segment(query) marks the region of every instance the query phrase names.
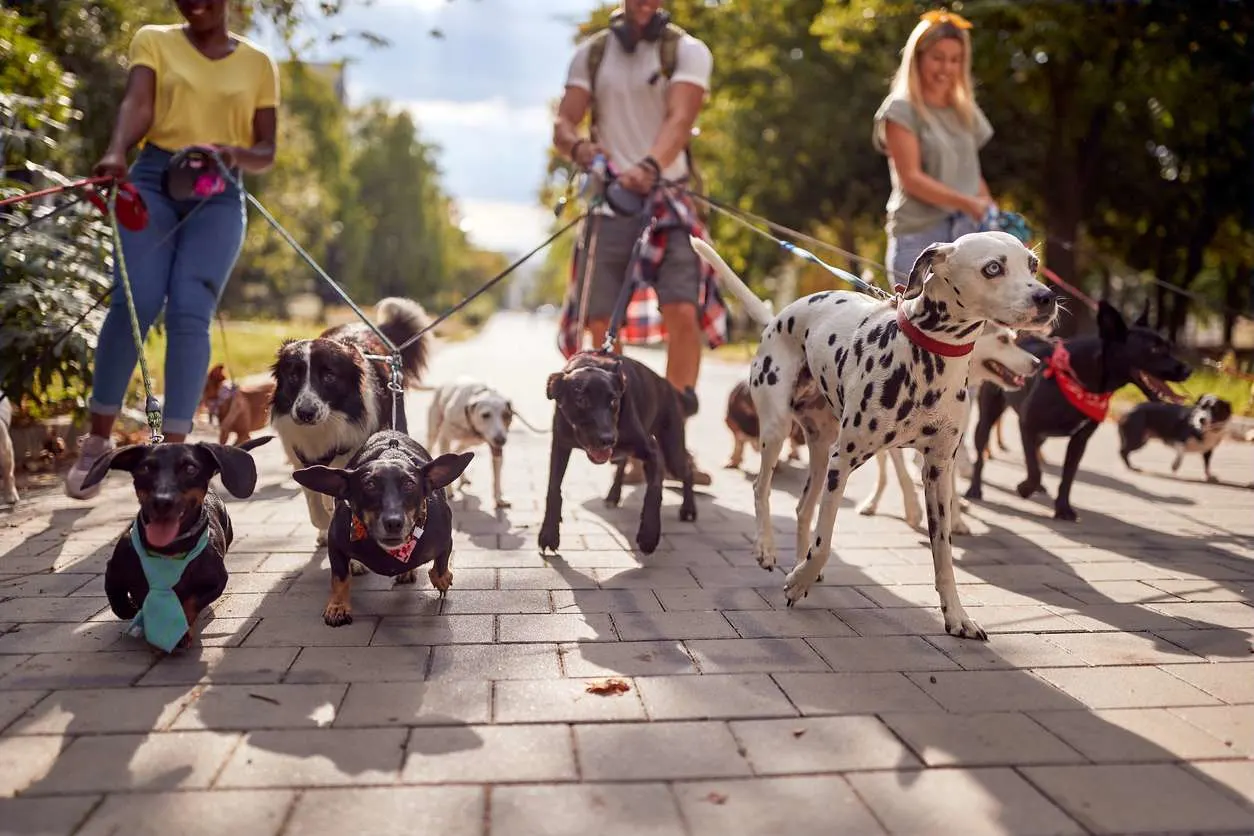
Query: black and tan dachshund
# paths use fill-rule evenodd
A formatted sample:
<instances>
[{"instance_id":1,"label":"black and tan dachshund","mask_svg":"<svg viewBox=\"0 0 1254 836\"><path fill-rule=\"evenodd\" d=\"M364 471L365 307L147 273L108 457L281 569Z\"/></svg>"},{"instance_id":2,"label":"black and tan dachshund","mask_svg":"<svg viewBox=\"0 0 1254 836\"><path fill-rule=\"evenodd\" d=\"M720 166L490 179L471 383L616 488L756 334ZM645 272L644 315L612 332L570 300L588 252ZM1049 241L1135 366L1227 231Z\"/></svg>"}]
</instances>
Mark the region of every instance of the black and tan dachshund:
<instances>
[{"instance_id":1,"label":"black and tan dachshund","mask_svg":"<svg viewBox=\"0 0 1254 836\"><path fill-rule=\"evenodd\" d=\"M1190 376L1191 367L1175 355L1172 343L1148 326L1148 306L1130 328L1116 308L1102 300L1097 311L1098 334L1071 338L1055 344L1033 337L1021 337L1020 344L1045 362L1024 388L1011 393L986 383L979 392L979 417L975 432L975 450L985 450L994 423L1009 405L1018 414L1027 478L1016 487L1023 498L1043 490L1039 451L1047 437L1070 437L1055 503L1055 519L1074 522L1078 517L1069 500L1070 491L1088 442L1103 420L1111 393L1133 383L1155 402L1170 394L1159 381L1183 382ZM982 473L985 459L977 456L966 498L982 499Z\"/></svg>"},{"instance_id":2,"label":"black and tan dachshund","mask_svg":"<svg viewBox=\"0 0 1254 836\"><path fill-rule=\"evenodd\" d=\"M556 552L560 545L561 487L573 448L581 449L595 465L617 459L617 470L605 504L612 507L620 503L626 458L635 457L643 463L646 488L636 542L643 553L652 553L660 542L663 465L683 482L680 520L691 521L697 518L692 472L685 441L685 418L697 412L696 394L690 388L680 395L669 382L640 362L624 356L598 351L575 354L562 371L549 376L545 393L555 403L549 477L544 518L539 535L539 548Z\"/></svg>"},{"instance_id":3,"label":"black and tan dachshund","mask_svg":"<svg viewBox=\"0 0 1254 836\"><path fill-rule=\"evenodd\" d=\"M331 597L324 611L324 622L332 628L352 623L350 562L356 561L374 573L395 578L398 584L415 583L417 567L434 561L428 577L443 598L454 580L450 569L453 523L445 487L458 478L473 459L473 453L446 454L434 459L422 445L403 432L384 430L373 433L343 469L317 465L294 471L293 478L305 488L336 500L328 534L328 549L331 568Z\"/></svg>"},{"instance_id":4,"label":"black and tan dachshund","mask_svg":"<svg viewBox=\"0 0 1254 836\"><path fill-rule=\"evenodd\" d=\"M130 472L140 509L136 519L118 541L105 570L105 591L114 615L127 620L143 613L142 632L149 643L167 652L192 645L197 616L222 594L229 578L224 559L233 540L233 529L225 504L209 485L214 475L220 474L223 486L233 496L243 499L253 495L258 477L255 462L248 451L271 440L272 436L261 436L236 447L210 443L171 443L128 445L110 451L95 462L84 481L84 488L102 481L110 470ZM172 569L177 580L172 587L186 625L157 599L149 602L150 587L160 589L163 580L148 574Z\"/></svg>"}]
</instances>

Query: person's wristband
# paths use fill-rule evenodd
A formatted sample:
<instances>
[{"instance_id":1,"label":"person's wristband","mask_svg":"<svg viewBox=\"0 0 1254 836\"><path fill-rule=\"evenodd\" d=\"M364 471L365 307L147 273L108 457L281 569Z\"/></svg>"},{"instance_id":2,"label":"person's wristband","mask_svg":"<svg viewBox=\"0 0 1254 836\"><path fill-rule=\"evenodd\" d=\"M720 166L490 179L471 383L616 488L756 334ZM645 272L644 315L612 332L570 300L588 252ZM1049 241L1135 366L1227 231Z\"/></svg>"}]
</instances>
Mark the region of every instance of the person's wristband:
<instances>
[{"instance_id":1,"label":"person's wristband","mask_svg":"<svg viewBox=\"0 0 1254 836\"><path fill-rule=\"evenodd\" d=\"M662 173L660 165L655 158L650 155L643 158L640 163L643 166L652 169L655 182L661 180Z\"/></svg>"},{"instance_id":2,"label":"person's wristband","mask_svg":"<svg viewBox=\"0 0 1254 836\"><path fill-rule=\"evenodd\" d=\"M570 150L570 159L577 162L577 151L582 144L588 143L588 139L580 138L573 143Z\"/></svg>"}]
</instances>

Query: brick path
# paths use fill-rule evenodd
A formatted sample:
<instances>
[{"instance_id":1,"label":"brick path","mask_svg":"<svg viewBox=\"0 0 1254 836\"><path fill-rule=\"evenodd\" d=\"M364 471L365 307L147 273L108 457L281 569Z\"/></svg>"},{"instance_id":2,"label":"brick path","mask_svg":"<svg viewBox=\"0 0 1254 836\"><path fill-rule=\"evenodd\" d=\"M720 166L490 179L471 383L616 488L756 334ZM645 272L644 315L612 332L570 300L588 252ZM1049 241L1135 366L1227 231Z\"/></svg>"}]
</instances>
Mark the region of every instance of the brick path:
<instances>
[{"instance_id":1,"label":"brick path","mask_svg":"<svg viewBox=\"0 0 1254 836\"><path fill-rule=\"evenodd\" d=\"M576 454L566 481L562 557L545 562L535 548L547 470L547 438L518 428L505 456L510 510L499 518L480 501L491 489L487 457L472 463L469 499L456 505L455 586L443 605L428 586L392 589L378 576L355 582L355 623L335 630L321 624L329 573L276 444L260 449L261 486L252 501L230 503L239 539L230 554L231 582L203 630L203 649L161 660L123 632L103 598L102 573L112 542L135 510L128 479L117 474L93 504L39 496L0 520L0 831L5 833L366 834L894 834L1254 832L1253 493L1241 487L1200 485L1200 459L1189 458L1178 480L1165 475L1170 454L1160 446L1141 453L1148 475L1130 474L1118 463L1109 426L1095 436L1074 493L1079 525L1054 524L1047 505L1006 492L1021 477L1016 452L989 465L987 499L968 514L977 535L959 540L958 577L970 614L991 632L988 645L944 636L923 537L905 527L891 490L877 519L852 513L873 475L857 473L838 521L837 550L822 584L793 610L783 609L782 574L761 572L751 558L752 500L749 476L720 469L730 447L722 422L724 397L744 366L708 362L692 446L716 482L699 494L699 522L679 523L677 492L667 491L660 551L645 559L630 551L642 491L630 487L616 512L600 504L611 474ZM506 314L475 341L443 348L428 379L437 383L463 371L489 377L534 424L548 425L543 377L560 366L549 321ZM1242 487L1254 479L1252 448L1227 441L1216 456L1216 473ZM804 472L793 463L776 478L775 525L786 534ZM614 697L587 693L589 680L621 676L632 690ZM411 422L423 439L428 392L409 398ZM1046 445L1048 462L1061 462L1062 443Z\"/></svg>"}]
</instances>

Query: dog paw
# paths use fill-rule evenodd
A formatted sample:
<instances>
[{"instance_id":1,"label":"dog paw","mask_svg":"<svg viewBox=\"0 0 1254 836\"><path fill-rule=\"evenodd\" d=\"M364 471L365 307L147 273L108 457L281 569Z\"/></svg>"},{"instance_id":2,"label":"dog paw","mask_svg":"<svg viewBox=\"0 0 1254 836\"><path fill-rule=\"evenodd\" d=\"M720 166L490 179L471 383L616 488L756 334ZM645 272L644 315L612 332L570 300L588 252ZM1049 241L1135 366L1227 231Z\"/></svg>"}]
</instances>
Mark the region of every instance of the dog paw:
<instances>
[{"instance_id":1,"label":"dog paw","mask_svg":"<svg viewBox=\"0 0 1254 836\"><path fill-rule=\"evenodd\" d=\"M328 541L328 534L327 530L319 529L315 539L315 545L318 547L326 546Z\"/></svg>"},{"instance_id":2,"label":"dog paw","mask_svg":"<svg viewBox=\"0 0 1254 836\"><path fill-rule=\"evenodd\" d=\"M417 577L417 571L412 569L397 575L394 579L394 585L406 585L416 583Z\"/></svg>"},{"instance_id":3,"label":"dog paw","mask_svg":"<svg viewBox=\"0 0 1254 836\"><path fill-rule=\"evenodd\" d=\"M872 516L876 515L878 509L876 504L871 502L864 502L856 508L858 514L864 516Z\"/></svg>"},{"instance_id":4,"label":"dog paw","mask_svg":"<svg viewBox=\"0 0 1254 836\"><path fill-rule=\"evenodd\" d=\"M759 566L767 571L773 571L777 561L777 557L773 548L768 547L759 541L755 541L753 551L753 555Z\"/></svg>"},{"instance_id":5,"label":"dog paw","mask_svg":"<svg viewBox=\"0 0 1254 836\"><path fill-rule=\"evenodd\" d=\"M1042 488L1039 484L1035 484L1026 480L1017 485L1016 490L1019 496L1026 499L1030 497L1039 490Z\"/></svg>"},{"instance_id":6,"label":"dog paw","mask_svg":"<svg viewBox=\"0 0 1254 836\"><path fill-rule=\"evenodd\" d=\"M1078 521L1078 516L1073 508L1068 505L1062 505L1055 508L1054 518L1061 521L1074 522Z\"/></svg>"},{"instance_id":7,"label":"dog paw","mask_svg":"<svg viewBox=\"0 0 1254 836\"><path fill-rule=\"evenodd\" d=\"M809 590L818 579L807 578L804 563L795 568L786 576L784 586L787 607L791 608L798 601L808 596Z\"/></svg>"},{"instance_id":8,"label":"dog paw","mask_svg":"<svg viewBox=\"0 0 1254 836\"><path fill-rule=\"evenodd\" d=\"M645 554L652 554L658 547L660 540L660 530L642 527L637 534L636 543L641 552Z\"/></svg>"},{"instance_id":9,"label":"dog paw","mask_svg":"<svg viewBox=\"0 0 1254 836\"><path fill-rule=\"evenodd\" d=\"M723 469L734 470L740 468L740 462L736 461L730 461L723 465Z\"/></svg>"},{"instance_id":10,"label":"dog paw","mask_svg":"<svg viewBox=\"0 0 1254 836\"><path fill-rule=\"evenodd\" d=\"M498 497L495 501L495 508L498 510L508 509L512 507L512 503L502 497Z\"/></svg>"},{"instance_id":11,"label":"dog paw","mask_svg":"<svg viewBox=\"0 0 1254 836\"><path fill-rule=\"evenodd\" d=\"M1208 483L1219 483L1219 478L1211 474L1207 474L1205 478Z\"/></svg>"},{"instance_id":12,"label":"dog paw","mask_svg":"<svg viewBox=\"0 0 1254 836\"><path fill-rule=\"evenodd\" d=\"M951 534L958 535L971 535L971 530L963 518L959 516L955 516L951 524Z\"/></svg>"},{"instance_id":13,"label":"dog paw","mask_svg":"<svg viewBox=\"0 0 1254 836\"><path fill-rule=\"evenodd\" d=\"M971 500L982 500L982 491L981 487L975 484L970 484L964 495L965 498Z\"/></svg>"},{"instance_id":14,"label":"dog paw","mask_svg":"<svg viewBox=\"0 0 1254 836\"><path fill-rule=\"evenodd\" d=\"M968 617L963 609L953 613L945 613L945 627L947 633L956 637L981 641L988 641L988 635L982 627Z\"/></svg>"},{"instance_id":15,"label":"dog paw","mask_svg":"<svg viewBox=\"0 0 1254 836\"><path fill-rule=\"evenodd\" d=\"M329 626L336 627L347 625L352 623L353 619L351 609L351 605L337 601L333 601L328 604L324 610L324 623Z\"/></svg>"},{"instance_id":16,"label":"dog paw","mask_svg":"<svg viewBox=\"0 0 1254 836\"><path fill-rule=\"evenodd\" d=\"M453 575L451 570L447 570L441 575L434 566L428 573L432 586L439 591L440 597L444 597L447 593L453 582Z\"/></svg>"},{"instance_id":17,"label":"dog paw","mask_svg":"<svg viewBox=\"0 0 1254 836\"><path fill-rule=\"evenodd\" d=\"M604 498L604 506L607 508L616 508L620 506L621 502L621 492L613 492L613 491Z\"/></svg>"},{"instance_id":18,"label":"dog paw","mask_svg":"<svg viewBox=\"0 0 1254 836\"><path fill-rule=\"evenodd\" d=\"M350 571L353 576L360 576L368 574L370 571L365 565L356 560L350 560Z\"/></svg>"},{"instance_id":19,"label":"dog paw","mask_svg":"<svg viewBox=\"0 0 1254 836\"><path fill-rule=\"evenodd\" d=\"M551 526L546 525L541 528L538 538L538 545L542 554L549 550L556 554L560 544L560 534L557 525Z\"/></svg>"},{"instance_id":20,"label":"dog paw","mask_svg":"<svg viewBox=\"0 0 1254 836\"><path fill-rule=\"evenodd\" d=\"M907 514L903 517L906 523L910 528L917 530L925 530L926 528L924 518L921 512L917 512L912 514Z\"/></svg>"}]
</instances>

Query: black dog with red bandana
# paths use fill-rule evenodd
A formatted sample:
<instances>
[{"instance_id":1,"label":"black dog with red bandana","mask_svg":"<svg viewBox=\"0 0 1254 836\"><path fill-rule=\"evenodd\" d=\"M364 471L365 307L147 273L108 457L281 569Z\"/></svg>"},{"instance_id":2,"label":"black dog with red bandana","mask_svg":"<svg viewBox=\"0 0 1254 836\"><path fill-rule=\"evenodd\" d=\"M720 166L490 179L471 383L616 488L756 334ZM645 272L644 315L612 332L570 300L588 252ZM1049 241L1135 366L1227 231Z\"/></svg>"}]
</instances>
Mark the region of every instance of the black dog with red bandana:
<instances>
[{"instance_id":1,"label":"black dog with red bandana","mask_svg":"<svg viewBox=\"0 0 1254 836\"><path fill-rule=\"evenodd\" d=\"M324 623L334 627L352 623L350 562L355 560L377 574L395 578L397 585L416 582L416 567L435 561L428 573L432 584L444 597L453 580L449 564L452 550L452 514L445 488L463 473L474 453L446 454L433 460L427 450L405 433L386 429L372 435L343 469L316 465L295 471L293 477L299 485L334 498L335 508L328 534L328 547L331 570L331 597L324 611Z\"/></svg>"}]
</instances>

